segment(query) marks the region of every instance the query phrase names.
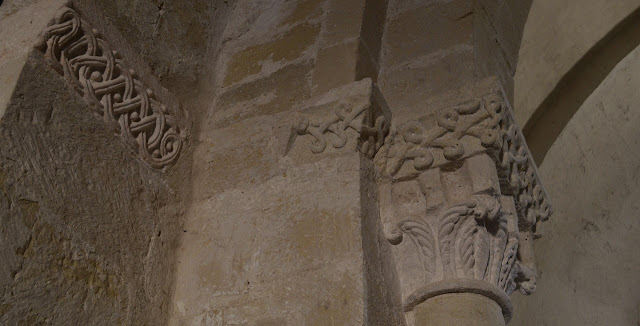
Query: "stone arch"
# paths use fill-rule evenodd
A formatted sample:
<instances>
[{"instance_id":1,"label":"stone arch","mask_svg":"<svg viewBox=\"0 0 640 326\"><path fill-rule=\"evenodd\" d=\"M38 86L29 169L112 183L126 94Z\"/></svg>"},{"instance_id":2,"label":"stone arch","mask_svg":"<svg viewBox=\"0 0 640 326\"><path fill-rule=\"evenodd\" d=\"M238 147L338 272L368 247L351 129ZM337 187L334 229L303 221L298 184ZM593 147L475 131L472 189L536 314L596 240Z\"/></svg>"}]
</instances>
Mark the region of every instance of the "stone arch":
<instances>
[{"instance_id":1,"label":"stone arch","mask_svg":"<svg viewBox=\"0 0 640 326\"><path fill-rule=\"evenodd\" d=\"M535 295L529 298L513 297L516 325L598 325L602 324L633 325L637 322L637 308L632 298L637 297L637 274L626 274L638 270L639 262L631 252L637 237L638 192L640 188L637 150L638 100L637 89L640 46L638 2L633 1L536 1L533 6L525 34L516 81L516 115L524 131L553 204L555 217L546 229L544 236L535 248L539 269L539 285Z\"/></svg>"},{"instance_id":2,"label":"stone arch","mask_svg":"<svg viewBox=\"0 0 640 326\"><path fill-rule=\"evenodd\" d=\"M539 55L539 60L550 66L554 66L557 71L542 78L536 77L534 72L519 68L519 74L516 78L516 118L523 127L523 132L536 163L541 164L548 150L572 117L588 97L601 83L621 60L640 44L640 7L628 0L626 5L620 5L606 9L610 18L604 19L597 28L593 28L582 35L575 29L588 22L577 19L570 20L567 24L575 24L573 36L579 40L562 40L575 48L564 54L549 48L558 36L553 34L546 36L548 40L540 40L540 36L533 36L535 27L539 26L541 20L550 19L549 17L538 17L535 8L541 1L534 3L534 11L527 24L522 51ZM533 96L525 95L531 88L547 90ZM525 52L523 65L531 65L531 58ZM553 53L551 57L543 57L546 49ZM526 80L526 78L535 79L538 85ZM540 45L531 45L530 42L540 42ZM517 86L522 86L521 91ZM537 50L530 47L538 47Z\"/></svg>"}]
</instances>

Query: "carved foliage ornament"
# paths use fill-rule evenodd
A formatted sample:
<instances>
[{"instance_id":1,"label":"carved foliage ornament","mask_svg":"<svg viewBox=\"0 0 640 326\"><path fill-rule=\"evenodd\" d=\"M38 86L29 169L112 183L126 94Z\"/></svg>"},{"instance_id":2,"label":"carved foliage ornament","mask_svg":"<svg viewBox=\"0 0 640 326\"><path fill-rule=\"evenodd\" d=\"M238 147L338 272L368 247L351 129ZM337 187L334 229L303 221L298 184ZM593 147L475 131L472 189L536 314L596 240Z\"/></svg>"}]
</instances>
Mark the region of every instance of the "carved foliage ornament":
<instances>
[{"instance_id":1,"label":"carved foliage ornament","mask_svg":"<svg viewBox=\"0 0 640 326\"><path fill-rule=\"evenodd\" d=\"M399 222L395 229L389 230L387 237L392 244L399 244L406 235L415 245L420 254L422 264L426 271L426 283L432 283L450 278L483 280L494 285L510 295L516 287L513 276L517 271L514 267L518 245L518 233L515 216L506 212L496 198L486 195L477 195L468 201L455 204L442 210L438 215L421 220L407 220Z\"/></svg>"},{"instance_id":2,"label":"carved foliage ornament","mask_svg":"<svg viewBox=\"0 0 640 326\"><path fill-rule=\"evenodd\" d=\"M494 160L500 177L502 194L515 196L520 228L535 230L537 235L541 234L541 223L549 218L550 206L535 166L522 135L500 94L488 94L481 99L469 102L440 112L437 117L435 126L429 128L419 121L411 121L400 127L398 131L388 136L374 159L383 178L401 178L406 176L402 168L410 165L413 171L418 173L434 166L436 161L443 163L459 160L485 150Z\"/></svg>"},{"instance_id":3,"label":"carved foliage ornament","mask_svg":"<svg viewBox=\"0 0 640 326\"><path fill-rule=\"evenodd\" d=\"M53 24L44 31L44 39L46 43L45 55L52 65L84 98L104 120L142 160L154 168L160 169L174 162L180 153L184 140L184 132L180 129L176 120L169 112L168 108L157 100L152 90L145 85L127 65L109 43L100 37L98 31L94 29L71 8L62 7Z\"/></svg>"}]
</instances>

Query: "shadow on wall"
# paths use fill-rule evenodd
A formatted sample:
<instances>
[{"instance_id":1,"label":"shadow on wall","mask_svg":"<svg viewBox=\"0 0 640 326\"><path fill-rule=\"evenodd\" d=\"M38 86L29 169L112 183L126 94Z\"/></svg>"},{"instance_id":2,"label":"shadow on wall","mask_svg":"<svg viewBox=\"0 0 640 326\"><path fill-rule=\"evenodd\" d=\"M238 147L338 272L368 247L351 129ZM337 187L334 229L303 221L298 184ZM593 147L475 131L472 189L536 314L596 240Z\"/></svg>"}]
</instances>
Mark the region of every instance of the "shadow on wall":
<instances>
[{"instance_id":1,"label":"shadow on wall","mask_svg":"<svg viewBox=\"0 0 640 326\"><path fill-rule=\"evenodd\" d=\"M614 28L579 60L559 82L554 89L546 98L523 129L523 133L536 163L540 166L551 146L572 117L585 101L609 74L618 63L640 44L640 8L632 13Z\"/></svg>"}]
</instances>

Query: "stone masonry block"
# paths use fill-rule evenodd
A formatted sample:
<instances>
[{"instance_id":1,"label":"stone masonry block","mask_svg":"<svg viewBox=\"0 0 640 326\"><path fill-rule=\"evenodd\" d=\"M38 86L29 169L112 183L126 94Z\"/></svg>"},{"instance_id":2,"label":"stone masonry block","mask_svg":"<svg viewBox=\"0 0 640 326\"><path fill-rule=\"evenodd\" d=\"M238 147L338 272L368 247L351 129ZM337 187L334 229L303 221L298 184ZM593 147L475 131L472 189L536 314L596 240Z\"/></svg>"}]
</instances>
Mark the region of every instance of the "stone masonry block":
<instances>
[{"instance_id":1,"label":"stone masonry block","mask_svg":"<svg viewBox=\"0 0 640 326\"><path fill-rule=\"evenodd\" d=\"M500 195L500 185L497 173L496 174L495 164L489 156L485 154L482 154L473 156L466 160L465 163L469 172L474 194L485 193L483 194Z\"/></svg>"},{"instance_id":2,"label":"stone masonry block","mask_svg":"<svg viewBox=\"0 0 640 326\"><path fill-rule=\"evenodd\" d=\"M291 61L299 57L315 42L320 30L320 26L305 23L296 26L279 36L274 40L267 43L251 46L236 53L232 56L229 63L224 81L224 86L228 86L242 80L248 76L257 74L261 72L264 64L268 62L282 62Z\"/></svg>"},{"instance_id":3,"label":"stone masonry block","mask_svg":"<svg viewBox=\"0 0 640 326\"><path fill-rule=\"evenodd\" d=\"M410 61L416 58L449 48L459 44L470 44L472 35L472 16L464 16L458 20L444 16L437 6L426 6L404 13L388 23L386 34L385 58L385 65L392 66Z\"/></svg>"},{"instance_id":4,"label":"stone masonry block","mask_svg":"<svg viewBox=\"0 0 640 326\"><path fill-rule=\"evenodd\" d=\"M210 125L221 128L248 118L263 115L270 115L289 110L310 97L310 87L309 78L312 72L313 66L311 62L304 63L287 66L268 76L257 80L231 89L221 95L215 104L216 108Z\"/></svg>"}]
</instances>

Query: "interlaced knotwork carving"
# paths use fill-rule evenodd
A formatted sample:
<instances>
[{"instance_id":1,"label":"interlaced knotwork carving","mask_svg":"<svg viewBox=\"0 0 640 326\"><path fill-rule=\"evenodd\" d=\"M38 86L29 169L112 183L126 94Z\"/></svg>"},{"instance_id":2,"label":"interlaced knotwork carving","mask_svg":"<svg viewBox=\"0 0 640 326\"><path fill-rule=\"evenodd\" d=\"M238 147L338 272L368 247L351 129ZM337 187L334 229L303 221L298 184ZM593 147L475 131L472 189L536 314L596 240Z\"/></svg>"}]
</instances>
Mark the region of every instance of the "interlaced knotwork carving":
<instances>
[{"instance_id":1,"label":"interlaced knotwork carving","mask_svg":"<svg viewBox=\"0 0 640 326\"><path fill-rule=\"evenodd\" d=\"M45 30L44 37L46 44L45 56L49 59L52 65L84 98L104 120L124 141L136 154L152 167L160 169L174 162L180 153L184 140L184 132L180 129L176 120L169 112L168 108L157 100L154 94L136 75L135 71L129 68L118 53L108 42L101 38L97 30L91 28L90 24L80 18L79 14L71 8L64 7L57 16L53 24Z\"/></svg>"}]
</instances>

